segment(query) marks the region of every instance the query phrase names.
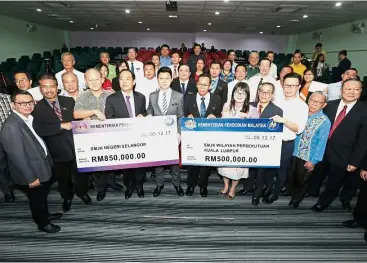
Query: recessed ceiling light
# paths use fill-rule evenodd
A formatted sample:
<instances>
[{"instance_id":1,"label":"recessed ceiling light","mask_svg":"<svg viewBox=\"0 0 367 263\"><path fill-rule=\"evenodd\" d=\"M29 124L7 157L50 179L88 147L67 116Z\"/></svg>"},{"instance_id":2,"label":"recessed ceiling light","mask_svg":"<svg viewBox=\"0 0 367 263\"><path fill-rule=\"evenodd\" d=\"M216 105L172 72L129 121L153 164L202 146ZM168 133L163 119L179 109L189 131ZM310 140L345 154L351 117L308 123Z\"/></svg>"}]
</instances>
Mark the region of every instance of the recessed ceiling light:
<instances>
[{"instance_id":1,"label":"recessed ceiling light","mask_svg":"<svg viewBox=\"0 0 367 263\"><path fill-rule=\"evenodd\" d=\"M203 32L206 32L208 30L204 29Z\"/></svg>"},{"instance_id":2,"label":"recessed ceiling light","mask_svg":"<svg viewBox=\"0 0 367 263\"><path fill-rule=\"evenodd\" d=\"M38 13L39 12L43 11L41 9L37 9Z\"/></svg>"},{"instance_id":3,"label":"recessed ceiling light","mask_svg":"<svg viewBox=\"0 0 367 263\"><path fill-rule=\"evenodd\" d=\"M303 15L303 18L308 18L308 15Z\"/></svg>"},{"instance_id":4,"label":"recessed ceiling light","mask_svg":"<svg viewBox=\"0 0 367 263\"><path fill-rule=\"evenodd\" d=\"M277 28L280 28L282 26L278 25L277 24Z\"/></svg>"},{"instance_id":5,"label":"recessed ceiling light","mask_svg":"<svg viewBox=\"0 0 367 263\"><path fill-rule=\"evenodd\" d=\"M94 28L92 27L89 29L94 30Z\"/></svg>"},{"instance_id":6,"label":"recessed ceiling light","mask_svg":"<svg viewBox=\"0 0 367 263\"><path fill-rule=\"evenodd\" d=\"M142 21L137 22L140 24L142 24Z\"/></svg>"},{"instance_id":7,"label":"recessed ceiling light","mask_svg":"<svg viewBox=\"0 0 367 263\"><path fill-rule=\"evenodd\" d=\"M73 23L75 22L71 20L71 21L68 22Z\"/></svg>"},{"instance_id":8,"label":"recessed ceiling light","mask_svg":"<svg viewBox=\"0 0 367 263\"><path fill-rule=\"evenodd\" d=\"M260 33L261 34L263 34L262 30Z\"/></svg>"},{"instance_id":9,"label":"recessed ceiling light","mask_svg":"<svg viewBox=\"0 0 367 263\"><path fill-rule=\"evenodd\" d=\"M229 0L222 0L225 2L229 2Z\"/></svg>"},{"instance_id":10,"label":"recessed ceiling light","mask_svg":"<svg viewBox=\"0 0 367 263\"><path fill-rule=\"evenodd\" d=\"M147 31L150 31L150 28L147 28Z\"/></svg>"},{"instance_id":11,"label":"recessed ceiling light","mask_svg":"<svg viewBox=\"0 0 367 263\"><path fill-rule=\"evenodd\" d=\"M339 7L343 4L340 2L339 2L335 3L336 8L337 7Z\"/></svg>"},{"instance_id":12,"label":"recessed ceiling light","mask_svg":"<svg viewBox=\"0 0 367 263\"><path fill-rule=\"evenodd\" d=\"M130 11L131 10L127 9L126 8L125 13L130 13Z\"/></svg>"},{"instance_id":13,"label":"recessed ceiling light","mask_svg":"<svg viewBox=\"0 0 367 263\"><path fill-rule=\"evenodd\" d=\"M169 15L169 18L177 18L179 16L175 15Z\"/></svg>"},{"instance_id":14,"label":"recessed ceiling light","mask_svg":"<svg viewBox=\"0 0 367 263\"><path fill-rule=\"evenodd\" d=\"M217 10L215 13L215 15L219 15L220 14Z\"/></svg>"},{"instance_id":15,"label":"recessed ceiling light","mask_svg":"<svg viewBox=\"0 0 367 263\"><path fill-rule=\"evenodd\" d=\"M209 26L213 24L209 22L208 24Z\"/></svg>"}]
</instances>

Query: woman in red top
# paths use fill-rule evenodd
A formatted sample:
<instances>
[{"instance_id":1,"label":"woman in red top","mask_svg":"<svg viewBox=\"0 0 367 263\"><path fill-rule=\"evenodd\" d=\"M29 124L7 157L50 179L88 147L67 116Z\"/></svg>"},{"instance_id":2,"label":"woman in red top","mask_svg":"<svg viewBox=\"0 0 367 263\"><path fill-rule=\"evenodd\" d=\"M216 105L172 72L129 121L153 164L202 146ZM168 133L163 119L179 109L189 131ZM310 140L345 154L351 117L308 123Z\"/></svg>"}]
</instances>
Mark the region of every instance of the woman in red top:
<instances>
[{"instance_id":1,"label":"woman in red top","mask_svg":"<svg viewBox=\"0 0 367 263\"><path fill-rule=\"evenodd\" d=\"M205 61L203 59L199 58L196 63L196 72L192 74L194 75L192 76L195 80L197 82L200 75L204 73L206 73L205 70Z\"/></svg>"},{"instance_id":2,"label":"woman in red top","mask_svg":"<svg viewBox=\"0 0 367 263\"><path fill-rule=\"evenodd\" d=\"M113 92L112 86L112 82L108 79L107 78L109 71L107 66L101 63L96 66L96 69L100 71L102 75L102 82L103 80L102 88L107 91L112 92Z\"/></svg>"}]
</instances>

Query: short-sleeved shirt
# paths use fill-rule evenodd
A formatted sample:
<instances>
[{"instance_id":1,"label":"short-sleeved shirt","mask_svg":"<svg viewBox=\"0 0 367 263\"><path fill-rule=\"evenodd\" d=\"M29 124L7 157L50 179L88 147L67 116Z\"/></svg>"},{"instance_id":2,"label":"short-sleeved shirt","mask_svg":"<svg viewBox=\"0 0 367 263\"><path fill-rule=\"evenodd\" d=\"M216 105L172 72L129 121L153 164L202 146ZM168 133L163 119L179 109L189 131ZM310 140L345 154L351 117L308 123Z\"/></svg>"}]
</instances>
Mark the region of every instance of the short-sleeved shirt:
<instances>
[{"instance_id":1,"label":"short-sleeved shirt","mask_svg":"<svg viewBox=\"0 0 367 263\"><path fill-rule=\"evenodd\" d=\"M103 114L105 111L105 106L107 97L113 93L111 93L103 90L101 96L97 97L89 90L87 90L80 95L76 101L74 109L74 111L81 110L98 110L102 112ZM99 119L95 116L91 116L91 119Z\"/></svg>"}]
</instances>

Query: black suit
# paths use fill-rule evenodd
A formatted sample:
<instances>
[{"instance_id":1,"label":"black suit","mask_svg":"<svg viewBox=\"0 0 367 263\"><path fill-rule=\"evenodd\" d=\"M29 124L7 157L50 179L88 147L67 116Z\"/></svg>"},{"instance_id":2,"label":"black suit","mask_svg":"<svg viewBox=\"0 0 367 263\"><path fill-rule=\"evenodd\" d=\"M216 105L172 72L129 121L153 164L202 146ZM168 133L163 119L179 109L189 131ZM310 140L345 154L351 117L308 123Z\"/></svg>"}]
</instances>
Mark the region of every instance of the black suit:
<instances>
[{"instance_id":1,"label":"black suit","mask_svg":"<svg viewBox=\"0 0 367 263\"><path fill-rule=\"evenodd\" d=\"M351 62L348 58L344 58L344 59L340 61L336 69L335 83L336 82L338 82L342 80L341 75L347 70L351 68Z\"/></svg>"},{"instance_id":2,"label":"black suit","mask_svg":"<svg viewBox=\"0 0 367 263\"><path fill-rule=\"evenodd\" d=\"M190 78L185 88L185 92L184 96L196 93L197 91L196 83L194 79ZM183 93L182 88L181 82L180 82L179 78L177 78L172 81L171 86L172 90L174 90L178 92Z\"/></svg>"},{"instance_id":3,"label":"black suit","mask_svg":"<svg viewBox=\"0 0 367 263\"><path fill-rule=\"evenodd\" d=\"M70 122L75 120L73 115L75 103L73 98L58 96L57 99L59 104L62 117L61 121L47 100L43 99L37 103L32 114L34 118L33 126L38 135L39 135L44 139L49 150L54 164L54 174L57 181L60 194L64 200L72 200L75 192L77 196L81 197L88 193L88 184L86 175L82 174L78 174L77 169L72 131L70 130L61 129L61 124ZM75 180L75 189L73 190L73 180Z\"/></svg>"},{"instance_id":4,"label":"black suit","mask_svg":"<svg viewBox=\"0 0 367 263\"><path fill-rule=\"evenodd\" d=\"M188 176L187 177L187 183L188 187L196 187L197 184L201 188L208 186L208 179L210 175L211 171L211 167L189 166L187 172ZM197 105L196 98L196 94L192 94L187 96L184 103L184 116L187 117L192 114L194 118L200 118L200 105ZM210 94L210 99L204 118L207 118L211 114L215 115L219 119L221 116L222 107L220 97L214 94Z\"/></svg>"},{"instance_id":5,"label":"black suit","mask_svg":"<svg viewBox=\"0 0 367 263\"><path fill-rule=\"evenodd\" d=\"M127 106L122 91L118 91L108 97L106 101L105 114L107 119L122 118L130 118ZM123 180L126 187L130 190L134 188L138 189L142 189L145 178L145 168L137 168L135 169L126 169L123 171L124 175ZM144 95L138 92L133 91L134 102L135 110L135 116L141 115L145 116L147 115L146 106L146 99Z\"/></svg>"},{"instance_id":6,"label":"black suit","mask_svg":"<svg viewBox=\"0 0 367 263\"><path fill-rule=\"evenodd\" d=\"M228 88L228 84L224 81L220 79L218 79L217 87L216 88L214 92L214 94L215 94L221 98L221 103L222 107L227 102Z\"/></svg>"},{"instance_id":7,"label":"black suit","mask_svg":"<svg viewBox=\"0 0 367 263\"><path fill-rule=\"evenodd\" d=\"M349 202L353 197L357 190L359 181L358 172L347 172L346 170L348 165L359 167L361 166L363 158L367 150L367 106L364 102L358 101L347 114L339 125L335 130L333 134L327 143L323 164L326 170L329 174L325 191L320 195L319 202L324 206L328 206L337 196L341 187L344 185L343 189L340 194L340 200L343 202ZM328 116L333 126L336 116L338 107L341 100L339 99L328 103L328 104L324 109L324 113ZM316 170L315 175L319 177L323 175L319 175Z\"/></svg>"},{"instance_id":8,"label":"black suit","mask_svg":"<svg viewBox=\"0 0 367 263\"><path fill-rule=\"evenodd\" d=\"M40 227L44 227L49 224L47 198L49 190L48 189L48 183L52 175L52 161L49 152L46 152L40 143L24 121L15 113L11 113L11 114L4 123L0 135L0 142L7 155L7 158L10 171L14 184L20 187L26 194L29 200L29 203L33 218L36 224ZM29 188L29 184L34 182L38 179L41 185L33 188Z\"/></svg>"}]
</instances>

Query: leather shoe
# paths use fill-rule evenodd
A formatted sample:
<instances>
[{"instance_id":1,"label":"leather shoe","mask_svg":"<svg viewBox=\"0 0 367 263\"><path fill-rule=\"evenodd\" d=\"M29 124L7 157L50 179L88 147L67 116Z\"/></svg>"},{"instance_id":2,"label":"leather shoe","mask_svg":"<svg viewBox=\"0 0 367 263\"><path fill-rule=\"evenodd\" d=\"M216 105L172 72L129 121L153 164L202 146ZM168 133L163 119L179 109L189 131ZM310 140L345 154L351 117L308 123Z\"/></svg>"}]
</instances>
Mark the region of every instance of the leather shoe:
<instances>
[{"instance_id":1,"label":"leather shoe","mask_svg":"<svg viewBox=\"0 0 367 263\"><path fill-rule=\"evenodd\" d=\"M43 227L40 227L39 225L38 230L40 231L48 233L56 233L60 231L62 229L59 226L51 223L49 223L49 224Z\"/></svg>"},{"instance_id":2,"label":"leather shoe","mask_svg":"<svg viewBox=\"0 0 367 263\"><path fill-rule=\"evenodd\" d=\"M63 214L61 213L49 213L49 220L57 220L62 218L63 216Z\"/></svg>"},{"instance_id":3,"label":"leather shoe","mask_svg":"<svg viewBox=\"0 0 367 263\"><path fill-rule=\"evenodd\" d=\"M186 195L188 196L192 196L194 192L195 187L187 187L186 191Z\"/></svg>"},{"instance_id":4,"label":"leather shoe","mask_svg":"<svg viewBox=\"0 0 367 263\"><path fill-rule=\"evenodd\" d=\"M70 200L64 199L62 206L63 208L63 212L65 213L69 211L72 203L72 200Z\"/></svg>"},{"instance_id":5,"label":"leather shoe","mask_svg":"<svg viewBox=\"0 0 367 263\"><path fill-rule=\"evenodd\" d=\"M106 192L98 192L97 195L96 199L97 201L101 201L105 198L106 194Z\"/></svg>"},{"instance_id":6,"label":"leather shoe","mask_svg":"<svg viewBox=\"0 0 367 263\"><path fill-rule=\"evenodd\" d=\"M161 192L164 187L165 186L157 186L154 191L153 194L154 197L158 197L161 193Z\"/></svg>"},{"instance_id":7,"label":"leather shoe","mask_svg":"<svg viewBox=\"0 0 367 263\"><path fill-rule=\"evenodd\" d=\"M357 228L362 227L360 223L357 221L353 219L353 220L344 221L342 224L344 227L351 228Z\"/></svg>"},{"instance_id":8,"label":"leather shoe","mask_svg":"<svg viewBox=\"0 0 367 263\"><path fill-rule=\"evenodd\" d=\"M320 203L316 203L311 209L313 211L317 212L321 212L325 210L326 206L321 205Z\"/></svg>"},{"instance_id":9,"label":"leather shoe","mask_svg":"<svg viewBox=\"0 0 367 263\"><path fill-rule=\"evenodd\" d=\"M289 203L289 206L295 208L299 207L299 202L292 199Z\"/></svg>"},{"instance_id":10,"label":"leather shoe","mask_svg":"<svg viewBox=\"0 0 367 263\"><path fill-rule=\"evenodd\" d=\"M349 202L342 202L342 209L349 212L352 211L352 208Z\"/></svg>"},{"instance_id":11,"label":"leather shoe","mask_svg":"<svg viewBox=\"0 0 367 263\"><path fill-rule=\"evenodd\" d=\"M202 187L201 189L200 187L200 195L203 197L207 197L208 193L208 192L206 187Z\"/></svg>"},{"instance_id":12,"label":"leather shoe","mask_svg":"<svg viewBox=\"0 0 367 263\"><path fill-rule=\"evenodd\" d=\"M144 198L145 193L143 189L144 188L139 188L141 189L137 189L137 194L139 198Z\"/></svg>"},{"instance_id":13,"label":"leather shoe","mask_svg":"<svg viewBox=\"0 0 367 263\"><path fill-rule=\"evenodd\" d=\"M264 203L269 204L274 203L277 199L278 201L278 196L274 194L272 194L267 198L265 198L263 199Z\"/></svg>"},{"instance_id":14,"label":"leather shoe","mask_svg":"<svg viewBox=\"0 0 367 263\"><path fill-rule=\"evenodd\" d=\"M243 196L245 196L253 192L248 190L247 190L244 188L240 190L240 192L239 190L237 194Z\"/></svg>"},{"instance_id":15,"label":"leather shoe","mask_svg":"<svg viewBox=\"0 0 367 263\"><path fill-rule=\"evenodd\" d=\"M84 203L88 205L92 203L91 197L87 194L83 196L82 195L81 199Z\"/></svg>"},{"instance_id":16,"label":"leather shoe","mask_svg":"<svg viewBox=\"0 0 367 263\"><path fill-rule=\"evenodd\" d=\"M112 184L108 185L108 189L109 188L115 191L121 191L123 190L123 186L117 183Z\"/></svg>"},{"instance_id":17,"label":"leather shoe","mask_svg":"<svg viewBox=\"0 0 367 263\"><path fill-rule=\"evenodd\" d=\"M11 203L15 201L15 196L13 192L8 192L10 193L5 193L4 195L5 203Z\"/></svg>"},{"instance_id":18,"label":"leather shoe","mask_svg":"<svg viewBox=\"0 0 367 263\"><path fill-rule=\"evenodd\" d=\"M131 189L127 189L125 192L125 199L127 199L131 198L132 194L132 190Z\"/></svg>"},{"instance_id":19,"label":"leather shoe","mask_svg":"<svg viewBox=\"0 0 367 263\"><path fill-rule=\"evenodd\" d=\"M252 197L252 205L254 206L258 206L259 204L259 198L254 197L253 199Z\"/></svg>"},{"instance_id":20,"label":"leather shoe","mask_svg":"<svg viewBox=\"0 0 367 263\"><path fill-rule=\"evenodd\" d=\"M262 197L264 198L268 198L271 194L271 190L269 189L265 189L267 190L264 190Z\"/></svg>"},{"instance_id":21,"label":"leather shoe","mask_svg":"<svg viewBox=\"0 0 367 263\"><path fill-rule=\"evenodd\" d=\"M184 196L184 191L180 185L176 186L174 186L175 189L178 196Z\"/></svg>"}]
</instances>

